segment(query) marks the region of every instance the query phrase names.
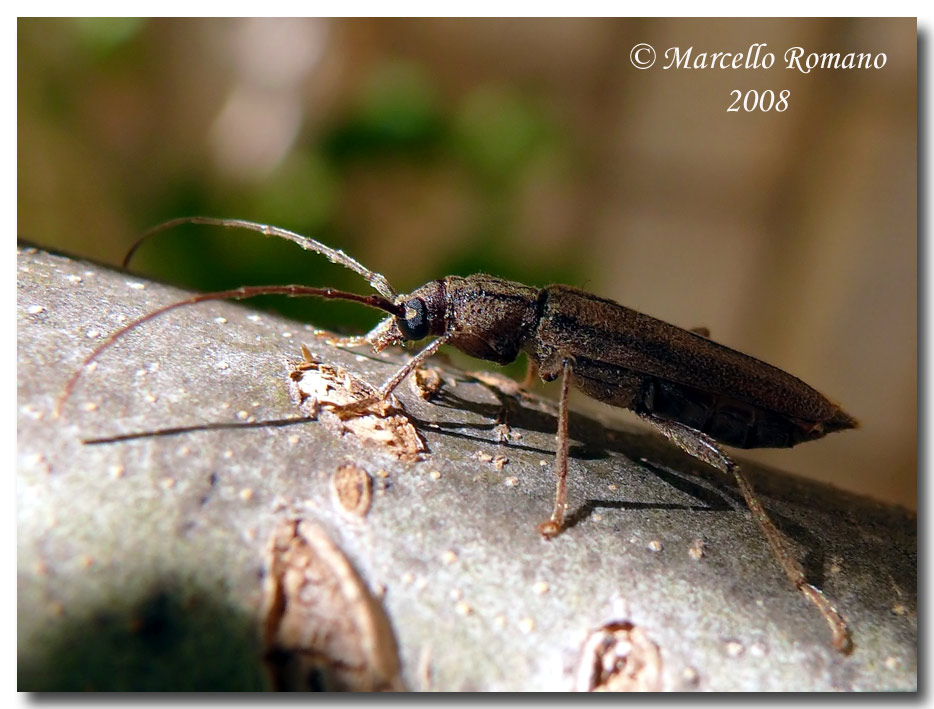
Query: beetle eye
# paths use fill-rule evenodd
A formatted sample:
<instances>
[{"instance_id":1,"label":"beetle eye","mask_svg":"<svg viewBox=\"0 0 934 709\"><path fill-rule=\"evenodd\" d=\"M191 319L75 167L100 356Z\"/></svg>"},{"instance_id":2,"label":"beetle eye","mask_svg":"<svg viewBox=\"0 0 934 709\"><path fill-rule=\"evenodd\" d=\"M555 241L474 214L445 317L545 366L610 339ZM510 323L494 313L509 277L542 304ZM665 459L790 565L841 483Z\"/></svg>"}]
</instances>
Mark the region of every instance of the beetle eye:
<instances>
[{"instance_id":1,"label":"beetle eye","mask_svg":"<svg viewBox=\"0 0 934 709\"><path fill-rule=\"evenodd\" d=\"M425 303L421 299L413 298L404 304L405 311L403 318L397 318L399 328L406 340L418 340L422 339L428 335L429 327Z\"/></svg>"}]
</instances>

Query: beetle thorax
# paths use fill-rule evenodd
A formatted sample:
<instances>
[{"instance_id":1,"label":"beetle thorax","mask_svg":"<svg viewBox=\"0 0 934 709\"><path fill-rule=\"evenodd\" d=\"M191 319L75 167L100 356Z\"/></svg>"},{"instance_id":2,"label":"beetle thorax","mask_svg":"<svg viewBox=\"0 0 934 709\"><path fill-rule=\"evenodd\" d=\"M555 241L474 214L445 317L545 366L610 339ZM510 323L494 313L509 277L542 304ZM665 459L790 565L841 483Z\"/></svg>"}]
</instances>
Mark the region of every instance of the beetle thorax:
<instances>
[{"instance_id":1,"label":"beetle thorax","mask_svg":"<svg viewBox=\"0 0 934 709\"><path fill-rule=\"evenodd\" d=\"M450 276L436 283L440 286L445 302L444 327L450 338L449 343L472 356L502 364L509 363L515 359L528 336L533 332L537 319L537 302L539 290L528 286L482 274L466 277ZM430 288L436 284L429 284L426 288Z\"/></svg>"}]
</instances>

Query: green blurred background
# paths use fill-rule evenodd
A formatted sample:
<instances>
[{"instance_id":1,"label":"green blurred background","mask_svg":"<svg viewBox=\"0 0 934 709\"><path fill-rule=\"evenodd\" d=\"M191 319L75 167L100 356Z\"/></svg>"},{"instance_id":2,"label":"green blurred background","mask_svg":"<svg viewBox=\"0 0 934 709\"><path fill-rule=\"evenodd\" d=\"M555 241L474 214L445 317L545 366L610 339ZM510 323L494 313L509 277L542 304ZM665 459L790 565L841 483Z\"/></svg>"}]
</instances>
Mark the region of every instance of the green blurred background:
<instances>
[{"instance_id":1,"label":"green blurred background","mask_svg":"<svg viewBox=\"0 0 934 709\"><path fill-rule=\"evenodd\" d=\"M20 20L18 26L18 234L22 240L114 265L141 231L163 220L194 214L254 219L299 231L345 250L404 292L441 275L485 271L531 284L571 283L685 327L710 326L714 338L790 371L840 402L864 427L794 450L749 453L774 466L913 508L917 501L917 30L914 20L404 20L338 19L256 20ZM199 290L294 282L366 290L358 277L288 243L207 227L184 227L159 237L141 250L131 270ZM792 71L635 70L628 53L639 42L707 51L745 51L752 42L764 42L779 58L790 45L813 51L886 52L887 65L880 71ZM332 329L356 333L374 324L375 315L351 304L282 300L257 303ZM733 89L791 90L787 112L727 113Z\"/></svg>"}]
</instances>

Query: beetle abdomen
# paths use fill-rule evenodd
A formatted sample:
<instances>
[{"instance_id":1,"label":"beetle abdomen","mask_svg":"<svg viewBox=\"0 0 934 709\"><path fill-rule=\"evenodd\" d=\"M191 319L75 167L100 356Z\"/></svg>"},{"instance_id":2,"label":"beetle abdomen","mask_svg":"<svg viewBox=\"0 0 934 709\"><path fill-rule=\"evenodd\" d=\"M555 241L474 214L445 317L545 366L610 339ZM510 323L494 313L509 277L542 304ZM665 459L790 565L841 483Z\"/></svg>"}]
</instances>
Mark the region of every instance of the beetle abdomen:
<instances>
[{"instance_id":1,"label":"beetle abdomen","mask_svg":"<svg viewBox=\"0 0 934 709\"><path fill-rule=\"evenodd\" d=\"M703 432L720 442L737 448L790 447L802 442L817 439L833 431L854 427L857 422L840 410L827 420L808 421L775 413L771 410L723 395L718 395L660 379L646 377L637 405L632 408L638 413L650 413L661 418L673 420Z\"/></svg>"}]
</instances>

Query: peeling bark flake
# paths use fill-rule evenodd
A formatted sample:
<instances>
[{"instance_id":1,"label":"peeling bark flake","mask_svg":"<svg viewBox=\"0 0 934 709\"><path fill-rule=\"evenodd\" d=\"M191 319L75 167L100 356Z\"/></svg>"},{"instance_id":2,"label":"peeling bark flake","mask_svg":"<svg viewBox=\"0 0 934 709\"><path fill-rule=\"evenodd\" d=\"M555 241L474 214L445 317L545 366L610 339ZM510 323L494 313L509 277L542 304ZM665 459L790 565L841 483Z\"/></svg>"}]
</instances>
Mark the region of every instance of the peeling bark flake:
<instances>
[{"instance_id":1,"label":"peeling bark flake","mask_svg":"<svg viewBox=\"0 0 934 709\"><path fill-rule=\"evenodd\" d=\"M273 688L280 691L403 691L396 640L385 612L347 559L322 528L307 521L290 519L280 525L273 534L268 547L263 610L265 660Z\"/></svg>"},{"instance_id":2,"label":"peeling bark flake","mask_svg":"<svg viewBox=\"0 0 934 709\"><path fill-rule=\"evenodd\" d=\"M661 691L661 658L658 646L639 628L627 621L613 621L593 631L584 643L579 662L575 686L575 691L620 692Z\"/></svg>"},{"instance_id":3,"label":"peeling bark flake","mask_svg":"<svg viewBox=\"0 0 934 709\"><path fill-rule=\"evenodd\" d=\"M426 449L424 441L395 398L391 395L385 401L377 402L361 413L342 418L334 411L338 407L366 399L374 393L373 388L341 367L318 361L303 347L304 360L298 363L289 375L289 387L293 398L301 409L312 416L321 418L323 422L343 433L348 433L362 440L386 446L398 459L411 462L420 460Z\"/></svg>"}]
</instances>

